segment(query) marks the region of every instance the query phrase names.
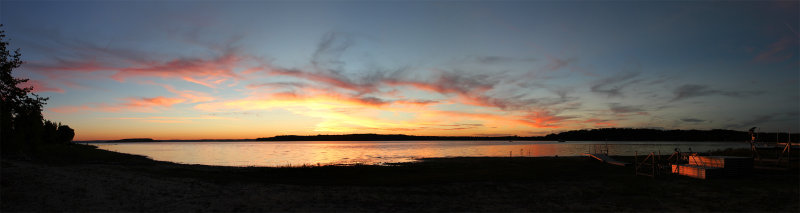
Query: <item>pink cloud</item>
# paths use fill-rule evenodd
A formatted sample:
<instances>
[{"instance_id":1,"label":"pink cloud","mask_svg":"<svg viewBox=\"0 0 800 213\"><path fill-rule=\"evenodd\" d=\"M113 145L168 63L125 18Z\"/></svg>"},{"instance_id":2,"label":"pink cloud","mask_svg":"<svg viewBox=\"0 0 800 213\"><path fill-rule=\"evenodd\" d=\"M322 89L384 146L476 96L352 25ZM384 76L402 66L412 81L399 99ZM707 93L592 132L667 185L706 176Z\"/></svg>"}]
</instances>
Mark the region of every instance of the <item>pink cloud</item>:
<instances>
[{"instance_id":1,"label":"pink cloud","mask_svg":"<svg viewBox=\"0 0 800 213\"><path fill-rule=\"evenodd\" d=\"M534 111L536 112L531 112L526 115L521 117L520 121L529 124L529 126L541 128L558 128L563 127L561 123L566 120L574 118L569 116L559 116L555 115L551 112L547 111Z\"/></svg>"},{"instance_id":2,"label":"pink cloud","mask_svg":"<svg viewBox=\"0 0 800 213\"><path fill-rule=\"evenodd\" d=\"M496 82L487 80L482 76L466 77L454 74L445 73L432 81L414 81L391 79L384 79L383 83L392 86L410 86L417 89L434 92L447 95L452 94L456 95L456 100L461 103L475 106L494 107L504 109L509 107L513 104L505 100L488 97L486 93L494 88Z\"/></svg>"},{"instance_id":3,"label":"pink cloud","mask_svg":"<svg viewBox=\"0 0 800 213\"><path fill-rule=\"evenodd\" d=\"M67 114L73 113L81 111L88 111L92 110L92 107L84 105L80 106L68 106L54 107L50 109L50 111Z\"/></svg>"},{"instance_id":4,"label":"pink cloud","mask_svg":"<svg viewBox=\"0 0 800 213\"><path fill-rule=\"evenodd\" d=\"M195 117L175 117L153 116L148 117L129 117L109 118L106 119L129 120L136 120L153 123L189 123L196 120L213 120L228 119L230 118L217 117L213 116Z\"/></svg>"},{"instance_id":5,"label":"pink cloud","mask_svg":"<svg viewBox=\"0 0 800 213\"><path fill-rule=\"evenodd\" d=\"M283 92L273 93L267 96L269 99L286 100L295 101L299 100L312 101L321 101L328 100L362 106L373 107L377 107L387 105L393 102L373 97L365 97L355 96L339 93L333 91L313 88L305 88L301 91L297 92Z\"/></svg>"},{"instance_id":6,"label":"pink cloud","mask_svg":"<svg viewBox=\"0 0 800 213\"><path fill-rule=\"evenodd\" d=\"M175 94L179 96L189 103L207 102L216 100L216 98L207 93L197 91L189 90L178 90L173 86L168 84L164 84L158 83L151 81L144 81L140 83L149 84L163 87L164 88L171 93Z\"/></svg>"},{"instance_id":7,"label":"pink cloud","mask_svg":"<svg viewBox=\"0 0 800 213\"><path fill-rule=\"evenodd\" d=\"M129 98L127 102L121 105L132 107L152 107L156 106L165 107L169 107L176 104L181 103L185 101L184 99L176 98L169 98L161 96L151 98Z\"/></svg>"},{"instance_id":8,"label":"pink cloud","mask_svg":"<svg viewBox=\"0 0 800 213\"><path fill-rule=\"evenodd\" d=\"M796 48L798 44L798 38L791 36L784 36L779 40L771 44L764 50L754 57L753 61L758 62L781 62L790 59L794 56L793 48Z\"/></svg>"},{"instance_id":9,"label":"pink cloud","mask_svg":"<svg viewBox=\"0 0 800 213\"><path fill-rule=\"evenodd\" d=\"M376 85L366 84L360 84L354 83L342 76L338 76L329 74L314 73L297 70L282 69L270 68L266 73L273 75L277 75L290 76L298 78L310 80L316 82L322 83L333 86L339 88L345 89L362 93L369 93L377 91Z\"/></svg>"},{"instance_id":10,"label":"pink cloud","mask_svg":"<svg viewBox=\"0 0 800 213\"><path fill-rule=\"evenodd\" d=\"M495 86L492 84L475 84L474 87L472 85L455 82L449 79L443 80L441 79L435 82L419 82L409 81L387 80L385 82L390 85L399 86L410 86L422 90L435 92L446 95L451 94L455 95L454 101L464 104L476 106L497 108L502 109L509 109L523 107L524 103L516 101L498 98L492 98L485 94Z\"/></svg>"},{"instance_id":11,"label":"pink cloud","mask_svg":"<svg viewBox=\"0 0 800 213\"><path fill-rule=\"evenodd\" d=\"M35 71L47 76L52 79L64 80L78 78L74 73L87 73L106 72L110 75L104 76L120 81L124 81L129 78L140 77L151 77L172 78L181 79L190 82L213 88L223 84L231 78L236 79L241 78L233 70L251 60L253 57L246 56L230 49L219 56L210 58L180 58L164 61L134 60L126 60L122 57L122 61L127 61L126 64L113 64L108 61L121 61L114 58L103 60L98 60L94 58L87 59L69 60L58 59L50 63L38 62L35 61L25 66Z\"/></svg>"},{"instance_id":12,"label":"pink cloud","mask_svg":"<svg viewBox=\"0 0 800 213\"><path fill-rule=\"evenodd\" d=\"M120 112L125 111L148 112L152 112L159 108L167 108L186 101L185 99L177 98L171 98L160 96L156 97L150 98L126 98L124 102L115 104L106 104L102 103L81 105L79 106L65 106L50 108L51 111L59 113L74 113L84 111Z\"/></svg>"},{"instance_id":13,"label":"pink cloud","mask_svg":"<svg viewBox=\"0 0 800 213\"><path fill-rule=\"evenodd\" d=\"M532 127L541 128L559 128L563 126L559 122L572 118L571 117L561 116L555 116L547 112L532 112L523 116L507 115L502 115L486 113L477 113L454 111L433 111L435 114L448 116L469 117L485 120L498 121L512 123L516 123Z\"/></svg>"},{"instance_id":14,"label":"pink cloud","mask_svg":"<svg viewBox=\"0 0 800 213\"><path fill-rule=\"evenodd\" d=\"M441 103L440 101L430 100L396 100L398 101L394 101L394 103L399 104L406 105L423 106L427 106L435 104Z\"/></svg>"},{"instance_id":15,"label":"pink cloud","mask_svg":"<svg viewBox=\"0 0 800 213\"><path fill-rule=\"evenodd\" d=\"M62 93L66 92L63 89L55 87L50 86L45 82L40 81L36 80L28 80L28 81L21 84L22 87L31 87L32 85L33 89L32 92L38 93L39 92L53 92Z\"/></svg>"},{"instance_id":16,"label":"pink cloud","mask_svg":"<svg viewBox=\"0 0 800 213\"><path fill-rule=\"evenodd\" d=\"M122 81L126 78L144 76L150 76L166 78L179 78L191 82L214 88L215 86L220 84L228 78L239 78L239 76L232 70L241 64L247 57L240 56L231 51L227 51L224 55L212 59L186 58L176 59L164 62L160 62L145 64L141 64L135 67L120 68L111 78Z\"/></svg>"}]
</instances>

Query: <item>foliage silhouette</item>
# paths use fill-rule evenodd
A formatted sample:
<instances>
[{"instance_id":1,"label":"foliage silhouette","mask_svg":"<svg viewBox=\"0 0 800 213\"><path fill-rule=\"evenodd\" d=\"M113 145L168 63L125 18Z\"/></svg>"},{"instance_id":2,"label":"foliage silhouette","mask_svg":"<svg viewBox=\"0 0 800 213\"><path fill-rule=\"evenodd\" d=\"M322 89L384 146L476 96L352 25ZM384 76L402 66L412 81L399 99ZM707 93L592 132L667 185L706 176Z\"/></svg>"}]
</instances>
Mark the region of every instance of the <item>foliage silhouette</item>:
<instances>
[{"instance_id":1,"label":"foliage silhouette","mask_svg":"<svg viewBox=\"0 0 800 213\"><path fill-rule=\"evenodd\" d=\"M746 141L750 138L748 132L742 131L716 129L710 130L669 130L647 129L621 128L601 128L603 129L580 130L575 130L554 134L550 134L544 137L545 140L589 141L699 141ZM758 141L774 142L778 140L782 142L789 140L789 135L785 133L776 133L763 133L759 134ZM798 134L791 134L791 140L795 143L798 139Z\"/></svg>"},{"instance_id":2,"label":"foliage silhouette","mask_svg":"<svg viewBox=\"0 0 800 213\"><path fill-rule=\"evenodd\" d=\"M602 129L578 130L574 130L543 136L534 136L530 137L512 136L489 137L475 136L420 136L396 134L391 135L375 134L318 135L303 136L293 135L283 135L271 137L257 138L256 141L400 141L423 140L479 140L512 141L556 141L560 140L573 141L693 141L699 142L708 141L746 141L749 137L747 132L741 131L713 129L715 130L669 130L647 129L619 128L600 128ZM789 135L785 133L761 133L758 138L759 141L773 142L779 140L783 142L790 139L796 143L800 135L794 134Z\"/></svg>"},{"instance_id":3,"label":"foliage silhouette","mask_svg":"<svg viewBox=\"0 0 800 213\"><path fill-rule=\"evenodd\" d=\"M74 136L74 130L67 126L44 120L42 113L42 109L48 99L33 93L33 86L23 87L21 85L30 79L18 78L14 77L12 73L15 69L20 67L23 63L19 49L11 51L9 48L9 43L5 38L5 31L0 30L0 148L4 155L11 154L34 151L39 144L50 143L67 143L71 142Z\"/></svg>"}]
</instances>

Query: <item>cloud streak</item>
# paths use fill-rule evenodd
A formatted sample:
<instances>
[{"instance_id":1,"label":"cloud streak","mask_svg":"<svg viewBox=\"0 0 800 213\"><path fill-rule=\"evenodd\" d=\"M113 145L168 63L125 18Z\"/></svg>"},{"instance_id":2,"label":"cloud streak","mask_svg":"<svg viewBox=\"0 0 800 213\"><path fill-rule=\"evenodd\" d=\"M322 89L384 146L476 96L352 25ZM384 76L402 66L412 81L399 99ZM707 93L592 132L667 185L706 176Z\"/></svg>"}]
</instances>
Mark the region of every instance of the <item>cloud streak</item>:
<instances>
[{"instance_id":1,"label":"cloud streak","mask_svg":"<svg viewBox=\"0 0 800 213\"><path fill-rule=\"evenodd\" d=\"M62 93L66 92L63 89L51 86L48 83L36 80L27 80L29 81L19 84L23 88L33 87L33 88L32 92L36 93L43 92L51 92Z\"/></svg>"},{"instance_id":2,"label":"cloud streak","mask_svg":"<svg viewBox=\"0 0 800 213\"><path fill-rule=\"evenodd\" d=\"M610 77L602 79L594 83L591 87L591 91L596 93L603 94L610 98L613 97L624 97L622 90L627 87L639 81L633 79L640 75L640 72L621 72L623 73L618 73Z\"/></svg>"},{"instance_id":3,"label":"cloud streak","mask_svg":"<svg viewBox=\"0 0 800 213\"><path fill-rule=\"evenodd\" d=\"M99 103L74 106L63 106L51 108L50 111L67 114L81 112L135 112L154 112L158 109L163 109L171 107L176 104L184 103L186 100L178 98L173 98L158 96L159 97L145 98L125 98L122 103L112 104Z\"/></svg>"},{"instance_id":4,"label":"cloud streak","mask_svg":"<svg viewBox=\"0 0 800 213\"><path fill-rule=\"evenodd\" d=\"M609 105L609 109L610 109L612 113L619 115L630 114L647 115L649 113L641 106L635 106L625 105L618 103L612 103L610 104Z\"/></svg>"},{"instance_id":5,"label":"cloud streak","mask_svg":"<svg viewBox=\"0 0 800 213\"><path fill-rule=\"evenodd\" d=\"M152 77L171 79L179 79L212 88L216 88L227 81L242 79L234 70L238 68L248 68L245 64L256 63L256 59L240 52L235 47L222 50L211 50L217 54L209 57L194 56L190 57L179 57L165 60L161 58L153 59L146 59L147 54L137 52L133 55L130 50L114 49L100 49L94 45L82 41L77 44L63 45L76 53L71 58L55 57L51 60L41 61L32 61L26 64L25 68L46 76L51 79L63 81L70 79L79 79L80 74L88 74L110 78L119 81L124 81L131 78ZM153 53L149 57L154 57L159 54Z\"/></svg>"},{"instance_id":6,"label":"cloud streak","mask_svg":"<svg viewBox=\"0 0 800 213\"><path fill-rule=\"evenodd\" d=\"M719 95L731 97L745 97L762 94L764 92L758 91L726 91L711 89L708 85L685 84L673 90L674 98L669 102L673 102L693 98L705 96Z\"/></svg>"},{"instance_id":7,"label":"cloud streak","mask_svg":"<svg viewBox=\"0 0 800 213\"><path fill-rule=\"evenodd\" d=\"M797 35L793 36L785 36L773 43L768 46L754 57L752 61L764 63L773 62L781 62L793 58L795 54L795 51L798 45L798 40L800 40Z\"/></svg>"}]
</instances>

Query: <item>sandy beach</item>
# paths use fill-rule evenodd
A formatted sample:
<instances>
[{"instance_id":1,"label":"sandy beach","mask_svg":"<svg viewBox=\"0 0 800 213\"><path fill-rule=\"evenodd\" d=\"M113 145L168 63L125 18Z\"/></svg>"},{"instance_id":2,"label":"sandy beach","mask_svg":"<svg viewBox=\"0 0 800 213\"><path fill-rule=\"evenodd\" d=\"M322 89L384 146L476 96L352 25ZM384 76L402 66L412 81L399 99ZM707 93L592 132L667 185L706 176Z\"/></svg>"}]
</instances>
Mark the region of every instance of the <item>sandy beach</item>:
<instances>
[{"instance_id":1,"label":"sandy beach","mask_svg":"<svg viewBox=\"0 0 800 213\"><path fill-rule=\"evenodd\" d=\"M630 168L611 166L580 157L542 158L452 158L428 159L420 162L399 164L392 166L333 166L289 168L243 167L222 167L195 165L185 165L153 161L140 156L121 154L100 150L73 147L76 157L65 160L55 160L66 156L54 154L36 160L2 159L2 212L50 211L202 211L244 212L261 211L324 211L371 212L378 211L411 212L471 211L494 212L567 211L764 211L792 212L798 209L798 173L776 172L760 172L748 177L714 180L699 180L683 177L654 178L635 176Z\"/></svg>"}]
</instances>

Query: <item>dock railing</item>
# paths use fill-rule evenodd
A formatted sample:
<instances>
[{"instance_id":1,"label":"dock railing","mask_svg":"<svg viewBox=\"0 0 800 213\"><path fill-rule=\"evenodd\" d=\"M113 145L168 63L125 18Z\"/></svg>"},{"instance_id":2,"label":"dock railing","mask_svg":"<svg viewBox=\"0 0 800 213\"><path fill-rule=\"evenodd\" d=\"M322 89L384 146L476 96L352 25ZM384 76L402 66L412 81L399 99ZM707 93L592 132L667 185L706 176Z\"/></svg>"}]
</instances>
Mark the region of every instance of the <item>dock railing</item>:
<instances>
[{"instance_id":1,"label":"dock railing","mask_svg":"<svg viewBox=\"0 0 800 213\"><path fill-rule=\"evenodd\" d=\"M647 176L655 178L656 174L656 157L654 152L650 152L650 154L640 161L639 162L639 157L638 152L635 152L634 166L636 175L640 175Z\"/></svg>"},{"instance_id":2,"label":"dock railing","mask_svg":"<svg viewBox=\"0 0 800 213\"><path fill-rule=\"evenodd\" d=\"M688 162L688 156L686 153L682 153L676 150L671 156L665 159L661 156L660 152L650 152L647 156L640 160L637 150L634 155L634 162L635 174L638 175L647 176L655 178L655 177L663 175L672 173L672 165L670 164L677 163Z\"/></svg>"},{"instance_id":3,"label":"dock railing","mask_svg":"<svg viewBox=\"0 0 800 213\"><path fill-rule=\"evenodd\" d=\"M592 153L595 154L603 154L607 156L609 156L609 151L608 144L606 143L604 144L593 144Z\"/></svg>"}]
</instances>

